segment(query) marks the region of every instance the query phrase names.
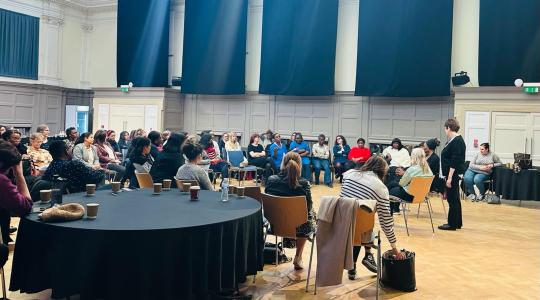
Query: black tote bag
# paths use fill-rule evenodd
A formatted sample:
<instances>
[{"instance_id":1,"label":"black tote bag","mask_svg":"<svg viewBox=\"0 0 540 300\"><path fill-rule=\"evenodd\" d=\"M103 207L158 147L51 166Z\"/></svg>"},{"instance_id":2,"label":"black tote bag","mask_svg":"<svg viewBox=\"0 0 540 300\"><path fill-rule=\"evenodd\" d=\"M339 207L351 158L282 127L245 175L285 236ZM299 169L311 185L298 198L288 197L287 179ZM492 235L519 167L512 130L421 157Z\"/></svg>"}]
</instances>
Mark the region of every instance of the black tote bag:
<instances>
[{"instance_id":1,"label":"black tote bag","mask_svg":"<svg viewBox=\"0 0 540 300\"><path fill-rule=\"evenodd\" d=\"M382 256L382 266L381 283L386 286L399 290L407 292L411 292L416 290L415 269L415 253L404 250L401 251L405 253L406 258L402 260L395 260L392 256L392 252L390 251L385 252Z\"/></svg>"}]
</instances>

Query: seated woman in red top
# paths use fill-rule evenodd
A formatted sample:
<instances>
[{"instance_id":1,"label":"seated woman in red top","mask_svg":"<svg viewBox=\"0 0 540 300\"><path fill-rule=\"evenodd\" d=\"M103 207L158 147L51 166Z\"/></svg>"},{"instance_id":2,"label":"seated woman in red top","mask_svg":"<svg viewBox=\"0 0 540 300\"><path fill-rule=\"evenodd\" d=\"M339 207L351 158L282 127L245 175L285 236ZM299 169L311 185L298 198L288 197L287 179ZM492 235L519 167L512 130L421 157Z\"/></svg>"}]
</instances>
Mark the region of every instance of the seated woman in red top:
<instances>
[{"instance_id":1,"label":"seated woman in red top","mask_svg":"<svg viewBox=\"0 0 540 300\"><path fill-rule=\"evenodd\" d=\"M358 167L362 166L371 156L371 153L369 148L365 148L365 141L362 137L357 140L357 146L353 147L349 153L348 158L351 161Z\"/></svg>"},{"instance_id":2,"label":"seated woman in red top","mask_svg":"<svg viewBox=\"0 0 540 300\"><path fill-rule=\"evenodd\" d=\"M15 147L6 141L0 140L0 207L12 213L19 215L25 215L31 212L32 202L30 194L24 178L22 169L21 156ZM7 174L12 169L16 184L15 186L7 176Z\"/></svg>"}]
</instances>

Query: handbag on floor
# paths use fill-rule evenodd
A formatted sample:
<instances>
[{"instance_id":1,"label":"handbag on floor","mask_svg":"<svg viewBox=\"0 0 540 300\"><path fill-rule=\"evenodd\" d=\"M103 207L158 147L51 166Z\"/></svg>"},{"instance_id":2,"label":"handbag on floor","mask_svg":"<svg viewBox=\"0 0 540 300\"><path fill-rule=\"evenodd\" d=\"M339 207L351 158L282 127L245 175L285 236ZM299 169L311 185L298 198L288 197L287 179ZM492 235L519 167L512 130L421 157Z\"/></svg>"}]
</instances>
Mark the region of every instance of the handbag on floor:
<instances>
[{"instance_id":1,"label":"handbag on floor","mask_svg":"<svg viewBox=\"0 0 540 300\"><path fill-rule=\"evenodd\" d=\"M393 258L393 254L391 250L385 252L382 256L381 282L383 286L387 286L399 290L407 292L411 292L416 290L415 269L415 253L410 251L400 250L405 253L405 258L402 260L397 260Z\"/></svg>"},{"instance_id":2,"label":"handbag on floor","mask_svg":"<svg viewBox=\"0 0 540 300\"><path fill-rule=\"evenodd\" d=\"M501 204L501 202L500 197L492 193L485 195L486 202L489 204Z\"/></svg>"},{"instance_id":3,"label":"handbag on floor","mask_svg":"<svg viewBox=\"0 0 540 300\"><path fill-rule=\"evenodd\" d=\"M263 252L264 264L275 264L276 258L276 245L273 243L266 242L264 248ZM277 247L278 249L278 264L290 262L292 259L287 257L283 249L282 243L278 243Z\"/></svg>"}]
</instances>

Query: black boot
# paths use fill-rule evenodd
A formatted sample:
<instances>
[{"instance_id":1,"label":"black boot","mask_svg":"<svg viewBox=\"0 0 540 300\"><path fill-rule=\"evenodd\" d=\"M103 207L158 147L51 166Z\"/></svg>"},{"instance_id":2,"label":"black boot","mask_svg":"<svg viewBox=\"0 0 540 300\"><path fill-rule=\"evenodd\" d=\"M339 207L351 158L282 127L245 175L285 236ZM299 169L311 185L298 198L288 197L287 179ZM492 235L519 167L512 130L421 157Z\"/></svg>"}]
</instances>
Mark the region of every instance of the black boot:
<instances>
[{"instance_id":1,"label":"black boot","mask_svg":"<svg viewBox=\"0 0 540 300\"><path fill-rule=\"evenodd\" d=\"M348 276L349 280L355 280L356 274L356 266L355 264L354 269L350 270L348 270Z\"/></svg>"}]
</instances>

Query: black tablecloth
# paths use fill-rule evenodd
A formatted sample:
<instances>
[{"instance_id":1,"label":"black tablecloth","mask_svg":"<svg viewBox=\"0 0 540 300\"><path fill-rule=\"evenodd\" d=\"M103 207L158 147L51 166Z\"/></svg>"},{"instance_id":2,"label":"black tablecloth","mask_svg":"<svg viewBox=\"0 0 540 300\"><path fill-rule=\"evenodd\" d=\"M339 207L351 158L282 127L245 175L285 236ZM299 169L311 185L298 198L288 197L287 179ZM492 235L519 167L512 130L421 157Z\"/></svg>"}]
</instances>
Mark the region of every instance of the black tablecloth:
<instances>
[{"instance_id":1,"label":"black tablecloth","mask_svg":"<svg viewBox=\"0 0 540 300\"><path fill-rule=\"evenodd\" d=\"M540 201L540 167L535 167L528 170L522 170L516 174L512 169L505 167L496 167L494 171L493 177L496 195L501 195L503 199L516 200L533 200Z\"/></svg>"},{"instance_id":2,"label":"black tablecloth","mask_svg":"<svg viewBox=\"0 0 540 300\"><path fill-rule=\"evenodd\" d=\"M37 213L21 219L12 268L10 290L33 293L52 288L52 297L59 298L77 294L90 298L123 299L203 299L213 292L234 289L238 283L246 280L246 276L254 274L263 267L262 252L263 248L262 217L261 205L255 199L233 197L226 203L219 201L219 192L201 191L200 200L195 202L189 201L189 197L174 189L155 196L148 189L130 192L123 192L115 196L109 191L98 191L95 197L85 197L81 193L64 197L64 203L75 202L83 204L93 202L100 203L98 218L94 220L83 219L71 222L50 224L37 221Z\"/></svg>"}]
</instances>

